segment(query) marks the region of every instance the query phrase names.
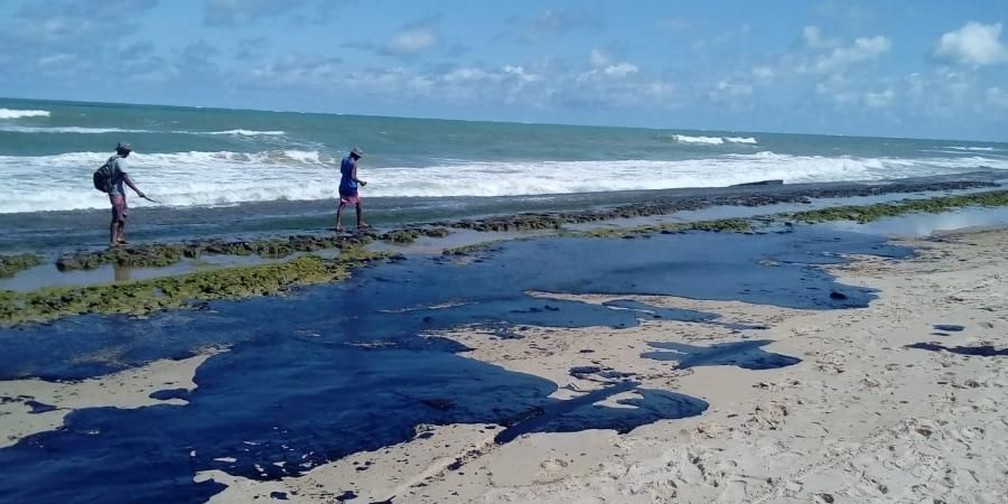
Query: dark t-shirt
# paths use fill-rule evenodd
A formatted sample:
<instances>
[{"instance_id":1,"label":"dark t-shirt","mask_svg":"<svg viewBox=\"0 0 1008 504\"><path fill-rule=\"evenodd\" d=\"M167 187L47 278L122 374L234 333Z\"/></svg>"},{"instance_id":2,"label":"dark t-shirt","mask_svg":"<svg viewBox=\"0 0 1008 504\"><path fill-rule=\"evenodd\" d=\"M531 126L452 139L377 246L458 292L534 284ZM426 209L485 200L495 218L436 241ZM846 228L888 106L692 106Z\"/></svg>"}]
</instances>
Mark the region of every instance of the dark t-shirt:
<instances>
[{"instance_id":1,"label":"dark t-shirt","mask_svg":"<svg viewBox=\"0 0 1008 504\"><path fill-rule=\"evenodd\" d=\"M343 158L341 164L341 178L339 188L340 194L355 195L358 193L358 183L353 178L353 173L356 163L349 155L348 157Z\"/></svg>"},{"instance_id":2,"label":"dark t-shirt","mask_svg":"<svg viewBox=\"0 0 1008 504\"><path fill-rule=\"evenodd\" d=\"M117 155L110 157L108 163L111 169L111 189L110 194L120 194L125 195L124 187L123 186L127 167L125 159Z\"/></svg>"}]
</instances>

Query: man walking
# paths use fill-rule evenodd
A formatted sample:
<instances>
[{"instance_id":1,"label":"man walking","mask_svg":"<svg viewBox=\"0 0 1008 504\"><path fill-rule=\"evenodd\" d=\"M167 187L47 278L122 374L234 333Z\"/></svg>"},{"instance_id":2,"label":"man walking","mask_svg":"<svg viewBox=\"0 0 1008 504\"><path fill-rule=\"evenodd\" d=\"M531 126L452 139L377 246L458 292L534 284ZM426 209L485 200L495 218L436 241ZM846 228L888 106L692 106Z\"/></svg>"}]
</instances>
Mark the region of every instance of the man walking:
<instances>
[{"instance_id":1,"label":"man walking","mask_svg":"<svg viewBox=\"0 0 1008 504\"><path fill-rule=\"evenodd\" d=\"M369 226L362 221L362 203L358 191L358 183L361 187L366 186L366 181L359 179L357 175L357 161L362 158L363 153L359 148L354 147L347 157L343 158L341 164L341 178L339 188L339 196L340 200L337 212L336 221L336 231L339 232L343 231L342 220L343 213L346 205L351 204L355 205L356 209L356 221L358 229L363 229Z\"/></svg>"},{"instance_id":2,"label":"man walking","mask_svg":"<svg viewBox=\"0 0 1008 504\"><path fill-rule=\"evenodd\" d=\"M132 151L130 144L125 142L119 142L116 148L116 154L108 159L105 165L100 170L107 174L108 179L107 188L112 210L112 218L110 228L110 246L115 247L127 243L124 231L128 212L128 206L126 200L126 195L123 187L124 183L129 187L141 198L146 198L145 194L137 188L127 173L125 160Z\"/></svg>"}]
</instances>

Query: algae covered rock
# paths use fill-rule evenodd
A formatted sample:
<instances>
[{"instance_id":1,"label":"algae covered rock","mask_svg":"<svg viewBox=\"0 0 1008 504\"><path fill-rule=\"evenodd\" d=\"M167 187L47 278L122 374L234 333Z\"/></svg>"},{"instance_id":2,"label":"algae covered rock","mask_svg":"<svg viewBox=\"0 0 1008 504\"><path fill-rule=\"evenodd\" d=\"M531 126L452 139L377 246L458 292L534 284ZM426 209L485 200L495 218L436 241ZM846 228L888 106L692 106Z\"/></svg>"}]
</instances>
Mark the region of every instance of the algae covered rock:
<instances>
[{"instance_id":1,"label":"algae covered rock","mask_svg":"<svg viewBox=\"0 0 1008 504\"><path fill-rule=\"evenodd\" d=\"M226 268L132 282L79 287L51 287L28 293L0 291L0 324L5 326L31 321L47 321L70 315L90 313L109 314L143 314L162 309L183 307L204 301L223 299L236 299L281 293L292 287L339 281L349 276L352 269L393 256L387 253L365 252L358 247L345 250L338 258L330 259L307 255L286 262Z\"/></svg>"},{"instance_id":2,"label":"algae covered rock","mask_svg":"<svg viewBox=\"0 0 1008 504\"><path fill-rule=\"evenodd\" d=\"M12 255L0 256L0 278L12 277L17 273L21 271L43 263L41 257L33 254L21 254L19 255Z\"/></svg>"}]
</instances>

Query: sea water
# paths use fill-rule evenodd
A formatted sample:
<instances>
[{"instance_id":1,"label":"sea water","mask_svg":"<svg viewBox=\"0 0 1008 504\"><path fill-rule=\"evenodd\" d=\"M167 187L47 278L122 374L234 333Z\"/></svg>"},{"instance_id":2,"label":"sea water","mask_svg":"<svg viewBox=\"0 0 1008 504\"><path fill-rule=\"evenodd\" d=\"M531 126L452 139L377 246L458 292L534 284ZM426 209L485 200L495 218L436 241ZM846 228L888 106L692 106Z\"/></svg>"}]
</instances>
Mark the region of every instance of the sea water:
<instances>
[{"instance_id":1,"label":"sea water","mask_svg":"<svg viewBox=\"0 0 1008 504\"><path fill-rule=\"evenodd\" d=\"M257 202L333 199L339 176L339 161L352 146L365 150L359 176L369 182L362 195L372 198L416 197L429 198L526 196L693 187L715 187L778 178L786 182L861 181L957 173L985 168L1008 171L1008 143L756 133L502 123L198 108L0 99L0 214L105 208L109 203L91 186L91 172L112 154L117 141L129 141L136 151L129 158L131 174L139 186L166 206L181 207L234 205Z\"/></svg>"},{"instance_id":2,"label":"sea water","mask_svg":"<svg viewBox=\"0 0 1008 504\"><path fill-rule=\"evenodd\" d=\"M647 191L692 187L709 188L773 179L787 183L884 180L915 176L950 175L981 170L1008 176L1008 143L829 136L733 131L704 131L484 122L162 106L0 99L0 229L0 253L61 250L103 245L107 242L109 200L92 186L91 173L111 155L118 141L130 142L135 150L128 160L131 177L157 204L131 197L130 239L137 241L317 232L333 226L340 159L355 145L366 151L357 175L369 183L362 190L367 221L380 226L526 211L571 210L647 199Z\"/></svg>"}]
</instances>

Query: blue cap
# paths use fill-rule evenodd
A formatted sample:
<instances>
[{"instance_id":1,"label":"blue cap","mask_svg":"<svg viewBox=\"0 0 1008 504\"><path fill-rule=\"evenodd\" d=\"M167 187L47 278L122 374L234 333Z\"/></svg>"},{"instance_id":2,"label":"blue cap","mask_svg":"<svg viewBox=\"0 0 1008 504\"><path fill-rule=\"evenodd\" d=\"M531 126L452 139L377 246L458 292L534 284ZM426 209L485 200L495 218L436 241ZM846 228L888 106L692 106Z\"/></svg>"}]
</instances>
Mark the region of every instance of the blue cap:
<instances>
[{"instance_id":1,"label":"blue cap","mask_svg":"<svg viewBox=\"0 0 1008 504\"><path fill-rule=\"evenodd\" d=\"M363 157L363 151L358 147L354 147L351 151L350 153L355 156L361 158L359 157Z\"/></svg>"}]
</instances>

